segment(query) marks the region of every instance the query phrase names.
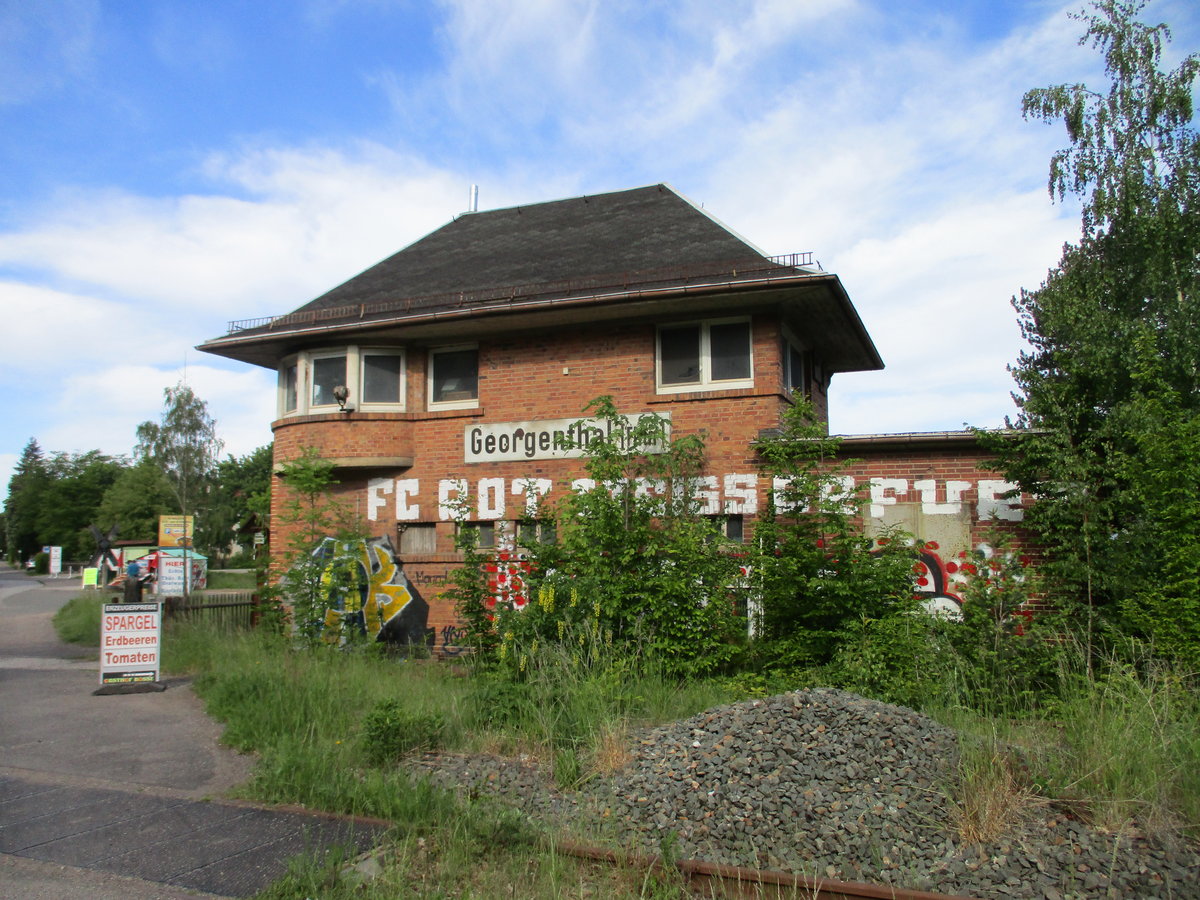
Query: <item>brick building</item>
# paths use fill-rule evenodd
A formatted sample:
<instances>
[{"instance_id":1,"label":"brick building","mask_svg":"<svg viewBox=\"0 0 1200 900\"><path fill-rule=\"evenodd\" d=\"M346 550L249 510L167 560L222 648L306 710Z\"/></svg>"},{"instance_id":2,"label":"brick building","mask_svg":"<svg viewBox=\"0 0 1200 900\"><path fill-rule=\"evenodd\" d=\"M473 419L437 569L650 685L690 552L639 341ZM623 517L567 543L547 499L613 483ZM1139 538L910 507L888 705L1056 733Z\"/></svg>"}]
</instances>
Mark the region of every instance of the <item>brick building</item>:
<instances>
[{"instance_id":1,"label":"brick building","mask_svg":"<svg viewBox=\"0 0 1200 900\"><path fill-rule=\"evenodd\" d=\"M562 437L596 396L610 394L623 414L659 413L669 418L673 434L706 433L710 473L705 482L706 512L723 517L732 533L750 535L769 486L758 473L753 442L803 391L827 417L827 389L837 373L883 369L883 363L837 276L813 264L808 254L769 258L669 187L661 184L620 192L463 215L288 315L238 323L199 349L278 371L278 414L273 426L277 468L311 446L335 463L340 495L375 535L368 553L388 613L397 637L429 629L448 646L453 643L454 612L438 595L447 571L457 562L453 536L466 501L466 521L487 545L510 546L539 500L570 489L584 471L577 452L564 451ZM870 482L869 526L899 523L943 549L922 589L953 604L953 555L982 541L989 521L1019 522L1020 504L1002 498L1010 487L979 465L985 458L969 433L854 436L845 441L858 482Z\"/></svg>"}]
</instances>

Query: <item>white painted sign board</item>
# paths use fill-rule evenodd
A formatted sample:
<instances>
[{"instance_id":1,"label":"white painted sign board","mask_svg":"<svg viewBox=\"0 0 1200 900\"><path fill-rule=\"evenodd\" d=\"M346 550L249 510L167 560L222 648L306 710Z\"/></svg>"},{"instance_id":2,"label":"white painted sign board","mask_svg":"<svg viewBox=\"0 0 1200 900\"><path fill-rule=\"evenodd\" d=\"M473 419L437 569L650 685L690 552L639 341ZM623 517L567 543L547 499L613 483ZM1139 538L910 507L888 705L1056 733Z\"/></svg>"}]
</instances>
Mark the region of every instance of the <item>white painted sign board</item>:
<instances>
[{"instance_id":1,"label":"white painted sign board","mask_svg":"<svg viewBox=\"0 0 1200 900\"><path fill-rule=\"evenodd\" d=\"M160 669L162 605L156 602L131 604L104 604L101 624L100 685L147 683L158 682Z\"/></svg>"}]
</instances>

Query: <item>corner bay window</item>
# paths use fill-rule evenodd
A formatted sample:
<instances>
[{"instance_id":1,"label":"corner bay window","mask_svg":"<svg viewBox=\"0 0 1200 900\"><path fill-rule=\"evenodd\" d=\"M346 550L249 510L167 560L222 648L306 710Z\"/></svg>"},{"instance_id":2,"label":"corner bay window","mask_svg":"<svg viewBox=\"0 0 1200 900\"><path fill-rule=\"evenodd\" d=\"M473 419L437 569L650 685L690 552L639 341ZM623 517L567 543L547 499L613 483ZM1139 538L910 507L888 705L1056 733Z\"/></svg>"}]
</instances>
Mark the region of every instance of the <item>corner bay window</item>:
<instances>
[{"instance_id":1,"label":"corner bay window","mask_svg":"<svg viewBox=\"0 0 1200 900\"><path fill-rule=\"evenodd\" d=\"M338 385L348 385L346 374L346 357L343 355L315 357L312 361L312 370L310 407L338 405L333 392Z\"/></svg>"},{"instance_id":2,"label":"corner bay window","mask_svg":"<svg viewBox=\"0 0 1200 900\"><path fill-rule=\"evenodd\" d=\"M710 388L752 387L751 332L749 320L693 323L680 325L661 326L658 331L658 388L666 393Z\"/></svg>"},{"instance_id":3,"label":"corner bay window","mask_svg":"<svg viewBox=\"0 0 1200 900\"><path fill-rule=\"evenodd\" d=\"M299 384L298 373L299 367L297 362L293 360L281 368L279 382L281 398L281 412L285 414L296 411L299 402L298 389Z\"/></svg>"},{"instance_id":4,"label":"corner bay window","mask_svg":"<svg viewBox=\"0 0 1200 900\"><path fill-rule=\"evenodd\" d=\"M403 374L403 357L394 353L362 352L361 394L363 403L375 403L398 404L402 402L401 389Z\"/></svg>"},{"instance_id":5,"label":"corner bay window","mask_svg":"<svg viewBox=\"0 0 1200 900\"><path fill-rule=\"evenodd\" d=\"M278 411L281 416L314 412L329 412L340 409L333 390L343 384L348 390L347 410L403 411L405 395L405 358L403 350L350 346L335 349L303 351L285 360L279 369L278 392Z\"/></svg>"},{"instance_id":6,"label":"corner bay window","mask_svg":"<svg viewBox=\"0 0 1200 900\"><path fill-rule=\"evenodd\" d=\"M794 394L801 396L811 396L814 390L825 393L829 383L829 377L821 363L810 350L806 349L789 334L785 332L781 346L783 365L784 387Z\"/></svg>"}]
</instances>

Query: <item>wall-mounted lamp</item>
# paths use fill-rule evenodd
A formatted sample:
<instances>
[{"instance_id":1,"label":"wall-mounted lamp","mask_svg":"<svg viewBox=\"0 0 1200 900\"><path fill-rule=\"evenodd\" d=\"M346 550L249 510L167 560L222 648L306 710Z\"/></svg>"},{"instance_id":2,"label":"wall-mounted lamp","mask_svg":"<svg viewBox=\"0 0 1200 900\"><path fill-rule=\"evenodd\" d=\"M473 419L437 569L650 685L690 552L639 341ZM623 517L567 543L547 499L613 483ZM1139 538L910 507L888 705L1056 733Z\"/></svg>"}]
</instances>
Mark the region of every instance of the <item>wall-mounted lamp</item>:
<instances>
[{"instance_id":1,"label":"wall-mounted lamp","mask_svg":"<svg viewBox=\"0 0 1200 900\"><path fill-rule=\"evenodd\" d=\"M333 390L333 395L339 406L340 411L346 413L353 412L353 408L345 406L349 397L349 390L347 386L343 385L336 385Z\"/></svg>"}]
</instances>

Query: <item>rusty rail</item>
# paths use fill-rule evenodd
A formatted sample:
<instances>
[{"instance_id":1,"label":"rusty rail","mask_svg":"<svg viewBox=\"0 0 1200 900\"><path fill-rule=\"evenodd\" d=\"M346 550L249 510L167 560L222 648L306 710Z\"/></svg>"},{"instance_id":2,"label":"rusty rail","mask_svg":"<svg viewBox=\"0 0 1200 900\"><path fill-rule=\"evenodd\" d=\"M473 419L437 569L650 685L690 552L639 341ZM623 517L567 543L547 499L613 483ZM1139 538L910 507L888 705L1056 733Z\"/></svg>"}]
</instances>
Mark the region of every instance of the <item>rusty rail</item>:
<instances>
[{"instance_id":1,"label":"rusty rail","mask_svg":"<svg viewBox=\"0 0 1200 900\"><path fill-rule=\"evenodd\" d=\"M692 891L703 897L746 898L761 900L768 898L788 898L792 900L973 900L968 897L894 887L887 885L840 881L771 870L754 869L694 860L678 860L668 865L661 857L626 854L603 848L561 843L555 846L558 851L577 858L606 863L610 865L662 873L673 867Z\"/></svg>"}]
</instances>

